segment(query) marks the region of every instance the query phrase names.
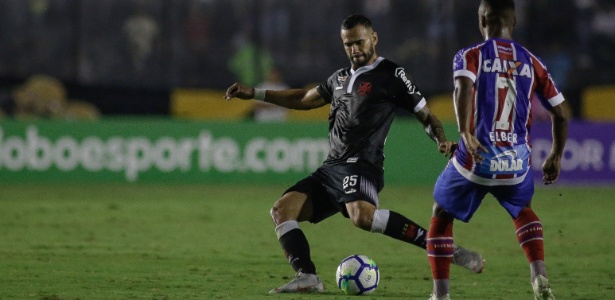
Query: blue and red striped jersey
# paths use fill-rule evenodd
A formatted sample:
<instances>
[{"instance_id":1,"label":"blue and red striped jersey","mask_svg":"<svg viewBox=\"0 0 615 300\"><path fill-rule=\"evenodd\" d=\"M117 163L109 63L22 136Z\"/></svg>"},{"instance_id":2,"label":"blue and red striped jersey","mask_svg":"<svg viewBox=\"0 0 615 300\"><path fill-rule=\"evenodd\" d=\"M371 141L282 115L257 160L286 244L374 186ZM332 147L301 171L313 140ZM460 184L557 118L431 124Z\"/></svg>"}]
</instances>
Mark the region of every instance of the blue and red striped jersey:
<instances>
[{"instance_id":1,"label":"blue and red striped jersey","mask_svg":"<svg viewBox=\"0 0 615 300\"><path fill-rule=\"evenodd\" d=\"M520 183L529 171L530 165L530 131L532 122L531 107L531 99L535 95L540 99L543 106L556 106L563 102L564 98L557 88L546 67L539 58L521 45L511 40L493 38L477 45L460 50L455 56L453 65L454 77L463 76L470 78L474 83L474 95L472 107L471 126L473 133L490 152L483 155L487 158L480 164L476 164L461 140L453 161L458 171L471 181L486 185L510 185Z\"/></svg>"}]
</instances>

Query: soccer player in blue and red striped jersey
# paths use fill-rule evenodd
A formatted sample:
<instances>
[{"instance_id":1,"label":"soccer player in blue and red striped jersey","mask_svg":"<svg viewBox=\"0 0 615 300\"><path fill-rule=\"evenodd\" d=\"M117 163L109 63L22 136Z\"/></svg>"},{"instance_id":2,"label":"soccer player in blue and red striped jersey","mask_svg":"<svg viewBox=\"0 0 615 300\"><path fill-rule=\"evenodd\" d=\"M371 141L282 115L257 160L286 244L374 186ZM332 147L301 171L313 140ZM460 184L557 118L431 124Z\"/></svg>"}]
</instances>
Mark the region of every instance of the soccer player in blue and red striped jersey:
<instances>
[{"instance_id":1,"label":"soccer player in blue and red striped jersey","mask_svg":"<svg viewBox=\"0 0 615 300\"><path fill-rule=\"evenodd\" d=\"M531 142L530 135L532 122L531 105L532 96L536 94L551 115L553 145L550 153L542 165L544 184L553 184L559 176L561 160L567 136L567 118L563 104L564 98L558 90L545 65L532 53L512 39L512 31L516 22L514 0L482 0L478 10L479 27L485 42L460 50L454 58L454 101L459 130L461 137L456 151L437 181L434 190L434 212L428 233L427 247L433 278L433 293L431 299L449 299L449 270L453 249L453 219L469 222L487 193L491 193L512 217L518 240L530 264L531 276L530 281L534 290L535 299L554 299L547 278L544 257L542 224L530 206L534 191L534 186L530 165Z\"/></svg>"}]
</instances>

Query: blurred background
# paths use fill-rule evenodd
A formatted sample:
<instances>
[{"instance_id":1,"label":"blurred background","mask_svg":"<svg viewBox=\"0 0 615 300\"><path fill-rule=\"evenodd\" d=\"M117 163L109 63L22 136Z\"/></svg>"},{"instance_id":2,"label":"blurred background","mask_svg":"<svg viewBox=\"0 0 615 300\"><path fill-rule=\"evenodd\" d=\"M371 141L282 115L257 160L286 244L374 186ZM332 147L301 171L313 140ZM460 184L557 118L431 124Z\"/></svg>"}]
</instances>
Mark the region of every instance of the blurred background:
<instances>
[{"instance_id":1,"label":"blurred background","mask_svg":"<svg viewBox=\"0 0 615 300\"><path fill-rule=\"evenodd\" d=\"M284 83L292 87L301 87L323 81L335 70L348 65L339 37L339 24L348 14L361 13L371 18L380 37L378 53L409 69L420 89L428 96L449 95L452 89L451 62L456 50L481 41L477 26L476 10L478 1L454 0L371 0L303 1L269 0L0 0L0 107L5 115L18 114L15 91L35 75L48 75L62 85L66 98L92 105L101 115L172 115L175 98L184 96L178 89L223 90L235 81L256 85L266 80L273 69ZM584 97L593 97L591 87L613 85L615 81L615 2L611 0L516 0L518 25L513 36L543 59L560 88L565 94L575 118L592 118L584 114Z\"/></svg>"},{"instance_id":2,"label":"blurred background","mask_svg":"<svg viewBox=\"0 0 615 300\"><path fill-rule=\"evenodd\" d=\"M313 111L287 111L255 101L223 101L224 90L236 81L269 89L311 87L322 82L337 70L349 66L339 35L342 20L352 13L370 16L380 37L377 53L405 67L442 123L449 139L458 140L452 100L452 60L457 50L482 41L477 24L478 0L0 0L0 266L0 299L274 299L263 294L276 282L282 283L289 274L273 235L268 210L282 191L318 168L328 155L328 106ZM545 61L573 116L557 185L542 186L541 165L551 148L551 125L541 105L533 105L531 174L536 182L536 206L547 229L549 256L558 297L569 299L615 299L614 242L603 237L614 227L615 157L615 0L516 0L518 24L513 36ZM419 223L430 224L433 184L447 162L416 120L402 111L391 127L386 143L385 188L380 195L386 208L408 213ZM312 248L326 272L332 272L340 259L352 253L378 253L376 259L386 273L380 296L386 300L424 296L428 291L407 282L424 282L430 273L421 255L404 255L405 263L399 264L399 248L387 242L356 233L344 218L331 218L336 235L318 226L302 226L318 245L334 245ZM508 222L493 222L506 214L494 201L485 201L471 231L456 230L456 242L468 243L486 256L493 271L478 281L472 276L459 276L460 295L481 300L477 287L488 286L487 293L498 291L498 299L531 298L522 265L516 240L503 240L500 233L510 229ZM323 299L343 299L331 293ZM524 285L527 291L510 288Z\"/></svg>"},{"instance_id":3,"label":"blurred background","mask_svg":"<svg viewBox=\"0 0 615 300\"><path fill-rule=\"evenodd\" d=\"M371 18L379 35L378 53L406 68L453 140L456 132L452 96L452 60L457 50L482 41L477 24L478 0L311 0L0 0L0 173L3 180L102 179L136 181L150 175L161 180L192 178L197 181L253 180L269 181L286 180L289 173L300 177L319 166L327 149L326 130L328 106L312 111L289 111L254 101L223 101L224 90L234 82L270 89L311 87L325 80L337 69L349 66L339 36L341 21L350 14L363 14ZM573 123L563 167L563 179L615 182L615 35L615 0L516 0L518 24L512 36L543 60L567 101ZM425 137L420 127L400 125L400 132L391 132L404 142L388 141L388 171L402 183L406 182L407 146L424 155L433 155L432 145L418 145L409 141ZM533 105L534 167L540 177L540 163L550 148L549 117L539 105ZM423 182L430 185L441 168L442 160L418 158L411 163L426 163ZM408 113L400 112L401 120L414 121ZM289 125L275 127L279 121Z\"/></svg>"}]
</instances>

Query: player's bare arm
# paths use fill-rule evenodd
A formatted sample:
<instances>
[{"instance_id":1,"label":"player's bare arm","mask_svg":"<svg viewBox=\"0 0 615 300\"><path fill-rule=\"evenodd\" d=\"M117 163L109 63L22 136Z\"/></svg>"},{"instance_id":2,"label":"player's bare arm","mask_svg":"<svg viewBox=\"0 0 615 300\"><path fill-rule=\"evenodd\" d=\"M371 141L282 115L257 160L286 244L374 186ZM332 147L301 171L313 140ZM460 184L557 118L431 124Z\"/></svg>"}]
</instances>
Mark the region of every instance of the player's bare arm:
<instances>
[{"instance_id":1,"label":"player's bare arm","mask_svg":"<svg viewBox=\"0 0 615 300\"><path fill-rule=\"evenodd\" d=\"M567 138L568 127L567 114L564 106L560 104L549 110L552 122L552 135L553 141L551 150L549 154L542 165L543 175L543 183L548 185L556 182L559 176L561 167L561 159L563 155L564 148Z\"/></svg>"},{"instance_id":2,"label":"player's bare arm","mask_svg":"<svg viewBox=\"0 0 615 300\"><path fill-rule=\"evenodd\" d=\"M479 151L488 152L487 150L470 131L471 127L470 124L471 120L473 96L473 90L472 92L473 83L471 79L467 77L461 76L455 78L454 101L457 113L457 117L459 132L466 148L476 162L481 163L484 159L484 158Z\"/></svg>"},{"instance_id":3,"label":"player's bare arm","mask_svg":"<svg viewBox=\"0 0 615 300\"><path fill-rule=\"evenodd\" d=\"M444 156L449 157L452 153L454 149L454 142L447 140L444 130L440 121L434 114L432 114L428 107L424 106L421 110L416 113L417 119L422 123L425 130L428 136L437 144L439 152L444 154Z\"/></svg>"},{"instance_id":4,"label":"player's bare arm","mask_svg":"<svg viewBox=\"0 0 615 300\"><path fill-rule=\"evenodd\" d=\"M262 101L270 103L287 108L298 110L308 110L322 107L328 103L320 96L315 87L309 90L301 89L290 89L277 91L271 90L261 91L264 93ZM233 98L238 98L244 100L255 99L256 88L248 87L238 83L235 83L228 88L225 95L225 99L229 100Z\"/></svg>"}]
</instances>

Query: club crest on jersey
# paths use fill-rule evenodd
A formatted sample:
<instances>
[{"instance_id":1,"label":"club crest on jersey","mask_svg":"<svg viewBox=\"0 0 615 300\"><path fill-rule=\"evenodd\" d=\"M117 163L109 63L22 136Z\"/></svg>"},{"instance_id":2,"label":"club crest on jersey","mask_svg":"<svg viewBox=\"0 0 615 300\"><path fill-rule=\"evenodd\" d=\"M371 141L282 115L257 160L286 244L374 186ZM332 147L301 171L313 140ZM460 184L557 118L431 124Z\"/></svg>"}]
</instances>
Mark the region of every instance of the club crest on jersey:
<instances>
[{"instance_id":1,"label":"club crest on jersey","mask_svg":"<svg viewBox=\"0 0 615 300\"><path fill-rule=\"evenodd\" d=\"M360 82L360 84L358 88L358 94L361 95L367 95L371 92L372 86L373 85L369 82Z\"/></svg>"},{"instance_id":2,"label":"club crest on jersey","mask_svg":"<svg viewBox=\"0 0 615 300\"><path fill-rule=\"evenodd\" d=\"M528 78L532 78L532 73L530 65L517 61L510 61L498 58L492 59L487 59L483 61L483 65L482 70L483 72L502 73L506 73L510 75L517 76L523 76Z\"/></svg>"},{"instance_id":3,"label":"club crest on jersey","mask_svg":"<svg viewBox=\"0 0 615 300\"><path fill-rule=\"evenodd\" d=\"M421 93L416 90L416 86L408 79L406 75L405 70L403 67L397 67L395 71L395 76L402 79L402 80L406 86L408 91L408 94L416 94L421 95L419 94Z\"/></svg>"}]
</instances>

